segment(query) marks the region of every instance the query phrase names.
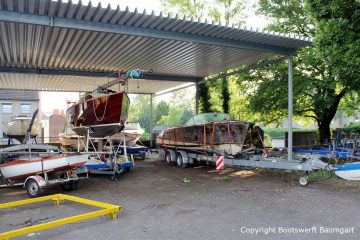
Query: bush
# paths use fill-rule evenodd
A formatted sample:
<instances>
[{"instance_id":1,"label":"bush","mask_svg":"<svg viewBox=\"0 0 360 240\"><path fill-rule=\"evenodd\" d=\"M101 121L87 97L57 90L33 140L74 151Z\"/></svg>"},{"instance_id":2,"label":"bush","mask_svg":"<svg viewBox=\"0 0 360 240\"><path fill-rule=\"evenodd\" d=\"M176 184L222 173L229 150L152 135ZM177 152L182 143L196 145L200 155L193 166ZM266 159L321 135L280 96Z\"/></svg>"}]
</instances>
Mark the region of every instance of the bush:
<instances>
[{"instance_id":1,"label":"bush","mask_svg":"<svg viewBox=\"0 0 360 240\"><path fill-rule=\"evenodd\" d=\"M145 133L141 135L140 140L141 141L146 141L150 140L150 133L146 132Z\"/></svg>"},{"instance_id":2,"label":"bush","mask_svg":"<svg viewBox=\"0 0 360 240\"><path fill-rule=\"evenodd\" d=\"M348 126L343 128L340 128L343 133L349 135L347 134L354 133L360 134L360 122L355 122L357 123L352 123Z\"/></svg>"}]
</instances>

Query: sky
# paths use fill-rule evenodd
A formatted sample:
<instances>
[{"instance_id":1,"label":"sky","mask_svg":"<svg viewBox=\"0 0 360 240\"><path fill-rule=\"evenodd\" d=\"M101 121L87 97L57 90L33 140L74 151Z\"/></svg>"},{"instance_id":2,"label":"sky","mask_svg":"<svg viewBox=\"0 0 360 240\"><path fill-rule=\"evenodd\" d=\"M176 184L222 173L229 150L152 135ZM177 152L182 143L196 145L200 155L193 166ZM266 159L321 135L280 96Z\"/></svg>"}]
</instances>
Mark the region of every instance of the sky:
<instances>
[{"instance_id":1,"label":"sky","mask_svg":"<svg viewBox=\"0 0 360 240\"><path fill-rule=\"evenodd\" d=\"M41 100L40 105L40 110L46 114L50 116L54 109L60 109L66 110L68 106L68 101L76 101L79 97L79 93L48 92L41 92L40 95ZM149 15L154 9L155 14L159 14L161 7L160 0L92 0L92 5L96 7L100 1L102 7L106 7L109 3L113 9L120 5L121 9L125 9L126 5L132 12L136 7L140 13L145 9ZM246 26L256 28L263 28L268 22L262 17L257 16L252 12L248 10L248 17L246 21ZM166 94L159 97L159 101L162 100L166 101L170 94ZM256 0L248 0L248 6L253 5ZM82 0L82 5L88 5L89 0ZM72 0L72 3L77 3L79 0ZM62 1L66 3L66 0Z\"/></svg>"}]
</instances>

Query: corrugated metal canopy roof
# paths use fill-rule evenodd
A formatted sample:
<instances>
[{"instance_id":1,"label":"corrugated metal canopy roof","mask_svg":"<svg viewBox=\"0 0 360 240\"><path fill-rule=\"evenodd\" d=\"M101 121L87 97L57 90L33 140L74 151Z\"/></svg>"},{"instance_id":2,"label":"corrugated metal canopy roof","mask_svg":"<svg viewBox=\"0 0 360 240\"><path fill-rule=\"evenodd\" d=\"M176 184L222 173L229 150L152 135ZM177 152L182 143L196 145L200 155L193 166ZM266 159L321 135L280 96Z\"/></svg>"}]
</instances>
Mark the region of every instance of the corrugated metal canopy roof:
<instances>
[{"instance_id":1,"label":"corrugated metal canopy roof","mask_svg":"<svg viewBox=\"0 0 360 240\"><path fill-rule=\"evenodd\" d=\"M135 80L130 83L130 92L154 93L189 82L196 82L207 76L245 64L251 63L275 54L288 55L294 54L296 49L311 44L308 39L256 31L175 17L143 13L131 12L127 9L97 6L77 4L68 2L45 0L0 0L0 80L1 88L16 89L79 91L92 90L94 86L107 82L109 73L138 68L143 69L152 68L155 74L146 80Z\"/></svg>"}]
</instances>

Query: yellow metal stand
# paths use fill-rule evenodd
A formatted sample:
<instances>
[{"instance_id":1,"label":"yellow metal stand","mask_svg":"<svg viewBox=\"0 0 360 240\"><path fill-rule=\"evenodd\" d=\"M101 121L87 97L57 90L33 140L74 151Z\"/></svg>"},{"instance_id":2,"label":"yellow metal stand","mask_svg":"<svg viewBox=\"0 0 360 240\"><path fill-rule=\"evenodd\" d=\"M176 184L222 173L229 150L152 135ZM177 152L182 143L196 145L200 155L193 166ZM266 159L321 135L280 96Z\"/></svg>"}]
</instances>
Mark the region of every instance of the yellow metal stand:
<instances>
[{"instance_id":1,"label":"yellow metal stand","mask_svg":"<svg viewBox=\"0 0 360 240\"><path fill-rule=\"evenodd\" d=\"M8 240L11 238L51 228L92 218L108 214L114 221L117 217L117 213L123 210L121 206L114 205L82 198L62 194L53 195L36 198L18 201L0 204L0 209L2 209L24 205L29 204L40 202L49 201L47 200L53 201L55 205L59 205L66 200L102 208L102 209L96 211L74 216L36 225L18 229L2 233L0 233L0 240Z\"/></svg>"}]
</instances>

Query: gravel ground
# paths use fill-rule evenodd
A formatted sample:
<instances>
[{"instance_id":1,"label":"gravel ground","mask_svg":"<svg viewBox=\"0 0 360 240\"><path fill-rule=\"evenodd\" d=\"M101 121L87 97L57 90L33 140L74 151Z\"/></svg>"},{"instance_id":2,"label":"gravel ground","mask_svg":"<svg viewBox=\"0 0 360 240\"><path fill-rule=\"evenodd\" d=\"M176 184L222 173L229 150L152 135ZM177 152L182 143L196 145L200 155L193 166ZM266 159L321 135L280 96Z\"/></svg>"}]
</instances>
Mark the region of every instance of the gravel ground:
<instances>
[{"instance_id":1,"label":"gravel ground","mask_svg":"<svg viewBox=\"0 0 360 240\"><path fill-rule=\"evenodd\" d=\"M360 239L360 216L357 212L360 206L359 184L335 179L311 183L305 187L300 187L294 174L277 171L249 171L227 170L217 172L211 167L204 166L182 169L170 166L155 158L137 162L137 166L117 181L110 180L105 176L94 176L81 182L78 190L71 193L72 195L124 206L118 219L114 221L105 216L23 236L18 239L76 239L81 240L106 239L213 239ZM58 207L47 203L35 204L31 206L0 210L0 232L83 213L95 209L82 205L68 202ZM0 203L28 198L24 189L18 188L0 190ZM47 191L48 195L63 192L56 186ZM191 182L183 183L184 177ZM308 231L308 233L298 233L301 231Z\"/></svg>"}]
</instances>

